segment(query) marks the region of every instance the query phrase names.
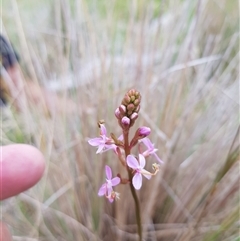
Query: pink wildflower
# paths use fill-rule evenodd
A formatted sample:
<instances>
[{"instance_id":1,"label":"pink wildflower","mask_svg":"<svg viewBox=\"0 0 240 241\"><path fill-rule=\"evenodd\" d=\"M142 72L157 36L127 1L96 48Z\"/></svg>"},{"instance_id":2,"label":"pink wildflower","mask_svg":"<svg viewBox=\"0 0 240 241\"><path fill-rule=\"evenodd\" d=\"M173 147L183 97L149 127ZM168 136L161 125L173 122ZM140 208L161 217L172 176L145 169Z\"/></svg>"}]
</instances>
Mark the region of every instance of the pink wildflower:
<instances>
[{"instance_id":1,"label":"pink wildflower","mask_svg":"<svg viewBox=\"0 0 240 241\"><path fill-rule=\"evenodd\" d=\"M100 196L104 196L105 195L107 199L108 197L109 202L113 202L115 198L118 198L118 193L114 192L112 187L118 185L120 182L120 178L118 177L116 177L112 179L112 172L110 167L106 165L105 168L106 177L107 177L106 181L100 188L98 192L99 197Z\"/></svg>"},{"instance_id":2,"label":"pink wildflower","mask_svg":"<svg viewBox=\"0 0 240 241\"><path fill-rule=\"evenodd\" d=\"M100 137L93 138L88 140L88 143L93 146L97 146L98 147L97 154L111 149L115 149L116 147L115 143L114 145L112 139L107 137L107 133L106 128L103 124L100 124Z\"/></svg>"},{"instance_id":3,"label":"pink wildflower","mask_svg":"<svg viewBox=\"0 0 240 241\"><path fill-rule=\"evenodd\" d=\"M152 178L151 177L151 173L150 173L144 169L145 163L146 163L145 158L143 155L139 154L139 163L138 160L132 155L128 155L127 158L127 165L132 168L135 172L134 177L133 175L132 183L135 189L139 190L141 188L142 184L142 175L143 175L148 179Z\"/></svg>"}]
</instances>

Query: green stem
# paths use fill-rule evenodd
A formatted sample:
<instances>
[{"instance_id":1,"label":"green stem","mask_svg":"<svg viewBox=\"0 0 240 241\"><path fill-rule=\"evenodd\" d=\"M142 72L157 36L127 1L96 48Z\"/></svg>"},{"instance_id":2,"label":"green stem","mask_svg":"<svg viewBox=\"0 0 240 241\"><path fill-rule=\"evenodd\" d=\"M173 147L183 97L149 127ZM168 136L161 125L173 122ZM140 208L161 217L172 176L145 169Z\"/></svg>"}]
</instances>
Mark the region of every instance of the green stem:
<instances>
[{"instance_id":1,"label":"green stem","mask_svg":"<svg viewBox=\"0 0 240 241\"><path fill-rule=\"evenodd\" d=\"M130 182L130 188L135 204L136 219L137 223L139 239L139 241L142 241L142 230L141 219L140 204L137 196L136 191L132 183L133 174L132 173L129 167L127 167L128 174ZM123 131L124 141L125 156L127 157L130 153L129 138L128 139L129 132L127 131Z\"/></svg>"}]
</instances>

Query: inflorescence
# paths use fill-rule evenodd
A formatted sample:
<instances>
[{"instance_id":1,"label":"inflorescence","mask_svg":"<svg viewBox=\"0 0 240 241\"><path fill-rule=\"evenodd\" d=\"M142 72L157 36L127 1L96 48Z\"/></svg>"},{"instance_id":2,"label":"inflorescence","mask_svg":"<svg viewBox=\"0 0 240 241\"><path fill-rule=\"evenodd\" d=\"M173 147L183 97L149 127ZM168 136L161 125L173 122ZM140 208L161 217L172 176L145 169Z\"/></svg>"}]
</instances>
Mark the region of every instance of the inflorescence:
<instances>
[{"instance_id":1,"label":"inflorescence","mask_svg":"<svg viewBox=\"0 0 240 241\"><path fill-rule=\"evenodd\" d=\"M112 171L110 167L105 165L106 181L100 188L98 192L98 196L104 196L111 202L119 198L120 194L114 191L112 188L119 184L127 184L131 183L137 191L142 187L142 175L149 180L153 176L158 173L160 166L164 162L157 156L156 152L158 149L154 148L154 145L147 136L149 136L151 132L151 128L143 126L137 129L134 136L130 142L128 142L128 136L129 130L134 124L138 116L140 108L141 96L139 92L131 88L125 95L120 106L115 110L115 115L122 130L122 135L117 138L112 132L109 137L103 121L99 121L98 124L100 131L99 137L93 138L88 140L89 144L98 148L96 154L111 150L115 153L122 165L125 166L128 171L130 170L132 174L131 180L124 178L123 179L119 173L116 177L112 178ZM150 172L145 169L146 160L149 156L153 156L159 163L152 163L153 172ZM131 149L138 144L138 149L139 155L135 156L131 154ZM142 151L142 143L146 147Z\"/></svg>"}]
</instances>

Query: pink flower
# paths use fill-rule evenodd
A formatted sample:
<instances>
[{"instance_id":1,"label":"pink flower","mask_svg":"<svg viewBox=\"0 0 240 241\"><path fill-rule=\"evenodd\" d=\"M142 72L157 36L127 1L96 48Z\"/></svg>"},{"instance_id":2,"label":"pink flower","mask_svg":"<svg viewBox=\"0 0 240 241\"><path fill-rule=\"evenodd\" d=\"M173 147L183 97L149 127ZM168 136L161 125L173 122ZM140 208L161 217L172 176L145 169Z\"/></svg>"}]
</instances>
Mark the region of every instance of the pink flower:
<instances>
[{"instance_id":1,"label":"pink flower","mask_svg":"<svg viewBox=\"0 0 240 241\"><path fill-rule=\"evenodd\" d=\"M116 177L112 179L112 172L110 167L106 165L105 168L106 177L107 177L106 181L100 188L98 192L98 196L103 196L105 195L107 199L108 197L109 202L113 202L115 197L119 198L118 197L118 193L114 192L112 187L118 185L120 182L120 178L118 177Z\"/></svg>"},{"instance_id":2,"label":"pink flower","mask_svg":"<svg viewBox=\"0 0 240 241\"><path fill-rule=\"evenodd\" d=\"M150 155L152 155L157 159L159 163L164 163L157 155L155 152L159 149L155 149L154 146L154 144L147 138L145 138L141 140L142 143L143 141L143 143L147 148L148 149L141 154L145 157L146 157Z\"/></svg>"},{"instance_id":3,"label":"pink flower","mask_svg":"<svg viewBox=\"0 0 240 241\"><path fill-rule=\"evenodd\" d=\"M127 158L127 165L133 169L134 171L135 169L135 173L132 180L132 183L135 189L139 190L141 188L142 184L142 175L143 175L148 179L152 178L151 177L151 173L150 173L144 169L145 163L146 163L145 159L143 155L139 154L139 163L138 160L132 155L128 155Z\"/></svg>"},{"instance_id":4,"label":"pink flower","mask_svg":"<svg viewBox=\"0 0 240 241\"><path fill-rule=\"evenodd\" d=\"M103 124L100 124L100 137L93 138L88 140L88 143L93 146L97 146L98 147L97 154L111 149L115 149L117 145L113 144L113 140L107 137L107 133L106 128Z\"/></svg>"}]
</instances>

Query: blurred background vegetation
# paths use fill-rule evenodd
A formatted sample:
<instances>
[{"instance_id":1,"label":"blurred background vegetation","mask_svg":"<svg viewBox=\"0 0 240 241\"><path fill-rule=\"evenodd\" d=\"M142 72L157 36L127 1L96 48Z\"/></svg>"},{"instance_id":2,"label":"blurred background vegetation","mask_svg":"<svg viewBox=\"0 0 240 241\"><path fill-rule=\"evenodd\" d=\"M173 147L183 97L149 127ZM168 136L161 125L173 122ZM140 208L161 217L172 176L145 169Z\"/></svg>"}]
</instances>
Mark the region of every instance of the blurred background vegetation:
<instances>
[{"instance_id":1,"label":"blurred background vegetation","mask_svg":"<svg viewBox=\"0 0 240 241\"><path fill-rule=\"evenodd\" d=\"M36 186L16 197L7 200L1 203L3 220L11 226L14 240L68 241L73 240L137 240L133 200L126 185L117 187L117 191L121 193L121 200L112 204L96 195L104 177L103 166L108 163L113 169L114 175L118 173L126 174L112 153L95 154L96 150L87 145L87 138L96 136L98 132L97 121L104 118L109 133L114 132L118 136L120 132L114 113L126 91L133 87L141 92L142 100L140 115L133 129L144 124L152 129L151 138L158 150L158 154L165 163L160 174L149 182L145 182L139 194L143 218L144 240L205 241L221 240L228 241L239 241L239 81L239 9L237 0L200 0L196 1L188 0L131 0L70 0L33 1L25 0L2 0L1 8L2 32L13 44L21 58L22 84L21 94L14 96L7 107L2 109L2 135L1 144L8 144L18 142L31 144L39 148L45 156L47 166L44 177Z\"/></svg>"}]
</instances>

